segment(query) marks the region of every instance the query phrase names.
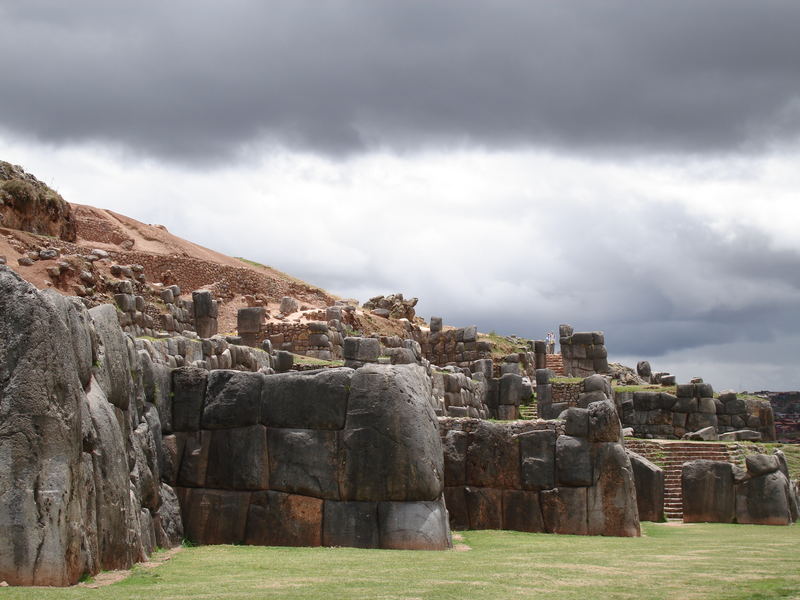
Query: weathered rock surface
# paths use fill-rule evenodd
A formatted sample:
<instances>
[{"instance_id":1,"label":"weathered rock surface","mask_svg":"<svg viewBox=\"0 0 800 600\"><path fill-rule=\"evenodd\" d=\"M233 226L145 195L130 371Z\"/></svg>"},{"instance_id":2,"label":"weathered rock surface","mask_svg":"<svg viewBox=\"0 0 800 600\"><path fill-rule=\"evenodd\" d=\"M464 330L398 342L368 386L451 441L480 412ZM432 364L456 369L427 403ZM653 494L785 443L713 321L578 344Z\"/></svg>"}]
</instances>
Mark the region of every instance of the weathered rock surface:
<instances>
[{"instance_id":1,"label":"weathered rock surface","mask_svg":"<svg viewBox=\"0 0 800 600\"><path fill-rule=\"evenodd\" d=\"M733 466L729 463L703 460L698 460L685 463L682 470L683 522L717 522L730 523L734 521L735 515L735 504Z\"/></svg>"},{"instance_id":2,"label":"weathered rock surface","mask_svg":"<svg viewBox=\"0 0 800 600\"><path fill-rule=\"evenodd\" d=\"M81 474L81 407L84 400L78 368L71 352L53 352L57 348L73 348L69 332L55 305L3 265L0 269L0 497L0 579L14 585L66 585L75 581L82 574L80 530L83 480Z\"/></svg>"},{"instance_id":3,"label":"weathered rock surface","mask_svg":"<svg viewBox=\"0 0 800 600\"><path fill-rule=\"evenodd\" d=\"M632 451L627 451L632 466L636 493L637 506L640 520L647 521L661 522L665 520L664 509L664 471L660 468L642 456Z\"/></svg>"},{"instance_id":4,"label":"weathered rock surface","mask_svg":"<svg viewBox=\"0 0 800 600\"><path fill-rule=\"evenodd\" d=\"M0 536L0 579L14 585L68 585L76 582L84 573L94 574L102 569L127 568L143 558L158 544L165 546L179 543L182 533L175 495L159 481L163 461L159 412L147 399L143 365L132 341L121 331L114 306L105 305L87 312L77 300L38 291L4 267L0 269L0 487L0 528L8 534Z\"/></svg>"},{"instance_id":5,"label":"weathered rock surface","mask_svg":"<svg viewBox=\"0 0 800 600\"><path fill-rule=\"evenodd\" d=\"M352 377L345 429L341 439L344 464L340 484L342 499L360 501L435 501L441 496L444 485L443 452L438 432L437 421L429 400L431 394L430 381L422 368L414 365L394 366L378 366L368 365L356 371Z\"/></svg>"}]
</instances>

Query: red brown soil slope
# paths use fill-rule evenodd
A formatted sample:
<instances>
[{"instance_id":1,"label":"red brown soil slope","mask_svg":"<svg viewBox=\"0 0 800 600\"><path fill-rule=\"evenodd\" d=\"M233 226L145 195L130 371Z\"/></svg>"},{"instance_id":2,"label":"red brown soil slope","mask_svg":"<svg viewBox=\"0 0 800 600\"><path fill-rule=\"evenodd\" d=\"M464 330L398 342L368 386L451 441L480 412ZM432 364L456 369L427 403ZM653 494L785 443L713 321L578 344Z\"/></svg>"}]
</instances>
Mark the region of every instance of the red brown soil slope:
<instances>
[{"instance_id":1,"label":"red brown soil slope","mask_svg":"<svg viewBox=\"0 0 800 600\"><path fill-rule=\"evenodd\" d=\"M55 280L47 271L60 259L37 261L28 266L19 265L17 260L29 252L56 247L62 255L88 255L94 248L108 252L110 259L93 262L90 269L99 281L109 276L111 264L143 266L147 283L178 284L185 294L200 288L211 289L221 300L220 331L235 330L236 310L245 305L245 295L258 297L269 307L278 303L283 296L292 296L309 307L324 307L332 304L337 298L325 291L272 268L225 255L173 235L163 225L149 225L109 210L65 202L60 196L19 167L0 162L4 169L0 177L0 192L5 201L0 207L4 217L0 223L0 256L5 257L8 265L39 288L54 287L67 294L75 294L81 282L76 278L87 265L76 259L76 269L66 278ZM17 207L11 193L18 193L17 187L25 192L34 190L38 195L33 202ZM99 285L92 301L104 301L109 294ZM30 207L37 208L41 204L42 210L32 211ZM59 210L46 210L56 205Z\"/></svg>"}]
</instances>

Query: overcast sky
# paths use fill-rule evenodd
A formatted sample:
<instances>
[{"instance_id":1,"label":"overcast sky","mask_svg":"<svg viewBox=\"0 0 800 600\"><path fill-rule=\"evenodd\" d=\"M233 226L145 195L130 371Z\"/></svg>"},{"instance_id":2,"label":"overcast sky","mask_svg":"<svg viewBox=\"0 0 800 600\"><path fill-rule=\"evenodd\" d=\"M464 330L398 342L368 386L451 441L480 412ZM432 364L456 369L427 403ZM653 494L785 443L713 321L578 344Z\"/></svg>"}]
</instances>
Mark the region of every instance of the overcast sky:
<instances>
[{"instance_id":1,"label":"overcast sky","mask_svg":"<svg viewBox=\"0 0 800 600\"><path fill-rule=\"evenodd\" d=\"M576 1L324 0L111 3L102 1L0 0L0 159L21 164L71 200L119 211L220 251L270 264L343 296L359 298L397 291L419 297L422 316L442 315L446 323L540 338L564 321L581 330L605 330L611 360L649 359L655 369L674 372L683 380L700 375L719 389L800 389L800 19L800 2L771 0Z\"/></svg>"}]
</instances>

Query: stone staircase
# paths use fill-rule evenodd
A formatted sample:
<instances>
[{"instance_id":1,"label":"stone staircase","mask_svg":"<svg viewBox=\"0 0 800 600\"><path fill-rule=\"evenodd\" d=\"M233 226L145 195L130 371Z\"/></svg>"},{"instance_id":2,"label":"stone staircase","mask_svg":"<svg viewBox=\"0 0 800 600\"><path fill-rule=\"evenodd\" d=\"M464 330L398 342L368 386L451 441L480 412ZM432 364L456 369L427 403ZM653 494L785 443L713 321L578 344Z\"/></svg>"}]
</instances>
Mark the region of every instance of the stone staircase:
<instances>
[{"instance_id":1,"label":"stone staircase","mask_svg":"<svg viewBox=\"0 0 800 600\"><path fill-rule=\"evenodd\" d=\"M566 374L564 369L563 358L561 354L546 354L546 368L552 370L557 377L562 377Z\"/></svg>"},{"instance_id":2,"label":"stone staircase","mask_svg":"<svg viewBox=\"0 0 800 600\"><path fill-rule=\"evenodd\" d=\"M664 503L665 515L667 519L682 519L682 491L681 482L682 466L684 462L702 459L706 460L731 462L735 464L735 458L730 455L726 444L711 442L697 442L662 440L635 440L625 439L625 448L643 456L663 469L665 478Z\"/></svg>"},{"instance_id":3,"label":"stone staircase","mask_svg":"<svg viewBox=\"0 0 800 600\"><path fill-rule=\"evenodd\" d=\"M534 401L533 403L521 405L519 408L520 418L527 420L534 420L538 418L538 414L536 402Z\"/></svg>"}]
</instances>

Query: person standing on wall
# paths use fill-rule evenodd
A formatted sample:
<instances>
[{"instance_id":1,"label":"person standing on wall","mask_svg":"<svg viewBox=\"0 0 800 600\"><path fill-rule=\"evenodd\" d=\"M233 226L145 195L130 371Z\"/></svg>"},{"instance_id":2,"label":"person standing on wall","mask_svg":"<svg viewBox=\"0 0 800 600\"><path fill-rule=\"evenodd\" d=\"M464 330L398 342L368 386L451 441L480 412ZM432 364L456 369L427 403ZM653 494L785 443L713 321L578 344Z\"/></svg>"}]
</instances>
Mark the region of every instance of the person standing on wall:
<instances>
[{"instance_id":1,"label":"person standing on wall","mask_svg":"<svg viewBox=\"0 0 800 600\"><path fill-rule=\"evenodd\" d=\"M555 337L553 332L549 332L546 337L546 354L554 354Z\"/></svg>"}]
</instances>

